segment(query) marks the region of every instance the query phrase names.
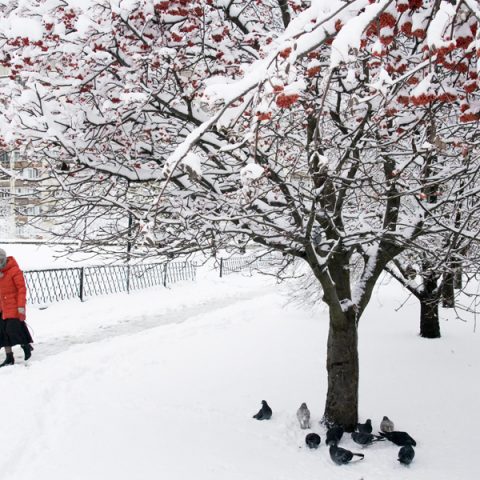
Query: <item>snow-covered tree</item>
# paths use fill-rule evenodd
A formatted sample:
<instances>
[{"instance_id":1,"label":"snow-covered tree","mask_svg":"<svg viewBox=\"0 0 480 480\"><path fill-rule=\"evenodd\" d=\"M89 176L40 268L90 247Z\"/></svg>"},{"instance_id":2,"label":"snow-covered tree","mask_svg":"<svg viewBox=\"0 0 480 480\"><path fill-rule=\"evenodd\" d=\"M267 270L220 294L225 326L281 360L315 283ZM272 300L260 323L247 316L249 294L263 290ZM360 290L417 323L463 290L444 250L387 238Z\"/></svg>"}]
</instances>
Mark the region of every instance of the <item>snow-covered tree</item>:
<instances>
[{"instance_id":1,"label":"snow-covered tree","mask_svg":"<svg viewBox=\"0 0 480 480\"><path fill-rule=\"evenodd\" d=\"M0 3L0 61L10 72L1 89L3 143L27 149L31 156L48 160L50 181L55 180L64 193L54 195L79 213L98 212L117 218L103 234L128 236L129 243L146 237L157 253L184 253L225 245L242 247L249 241L283 253L286 262L294 258L304 260L314 274L330 312L327 367L329 380L324 420L352 428L357 422L358 390L357 326L380 274L393 259L427 239L437 245L448 233L474 241L476 233L464 227L468 214L456 225L454 213L461 199L477 202L479 93L477 64L480 44L477 39L478 1L442 2L435 0L278 0L250 1L228 0L100 0L96 1L40 0L33 2L4 1ZM359 277L351 277L351 262L363 258ZM72 219L71 232L83 230Z\"/></svg>"},{"instance_id":2,"label":"snow-covered tree","mask_svg":"<svg viewBox=\"0 0 480 480\"><path fill-rule=\"evenodd\" d=\"M424 245L423 251L419 248L413 251L409 250L392 261L385 269L406 289L419 300L420 308L419 335L425 338L437 338L441 337L440 320L440 307L463 310L463 305L457 303L457 298L469 291L469 282L478 271L478 248L470 250L467 245L456 247L452 241L452 244L445 243L442 248L431 249L431 245ZM462 278L462 272L467 272L465 283L457 281ZM442 247L439 243L436 247Z\"/></svg>"}]
</instances>

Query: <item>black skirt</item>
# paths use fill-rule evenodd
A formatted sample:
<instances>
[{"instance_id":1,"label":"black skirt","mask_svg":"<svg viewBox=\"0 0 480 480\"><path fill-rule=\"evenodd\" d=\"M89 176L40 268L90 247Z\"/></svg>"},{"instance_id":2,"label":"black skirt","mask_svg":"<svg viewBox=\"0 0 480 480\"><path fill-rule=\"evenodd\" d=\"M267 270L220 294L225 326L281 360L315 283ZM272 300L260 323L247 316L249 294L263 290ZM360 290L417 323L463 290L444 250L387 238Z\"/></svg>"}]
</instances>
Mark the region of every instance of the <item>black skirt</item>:
<instances>
[{"instance_id":1,"label":"black skirt","mask_svg":"<svg viewBox=\"0 0 480 480\"><path fill-rule=\"evenodd\" d=\"M25 322L15 318L11 319L7 319L3 320L0 314L0 348L5 347L10 347L16 345L23 345L28 344L33 342L31 335Z\"/></svg>"}]
</instances>

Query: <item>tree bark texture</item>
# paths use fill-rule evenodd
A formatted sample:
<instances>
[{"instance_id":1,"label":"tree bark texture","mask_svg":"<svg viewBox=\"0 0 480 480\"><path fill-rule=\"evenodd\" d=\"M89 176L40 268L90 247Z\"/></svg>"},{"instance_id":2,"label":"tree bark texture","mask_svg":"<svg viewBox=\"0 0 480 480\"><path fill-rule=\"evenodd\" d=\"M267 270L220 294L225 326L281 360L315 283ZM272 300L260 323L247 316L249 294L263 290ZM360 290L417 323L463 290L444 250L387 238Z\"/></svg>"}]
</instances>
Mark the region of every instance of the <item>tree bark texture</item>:
<instances>
[{"instance_id":1,"label":"tree bark texture","mask_svg":"<svg viewBox=\"0 0 480 480\"><path fill-rule=\"evenodd\" d=\"M423 270L422 274L423 280L423 288L419 298L421 307L420 318L420 336L427 338L440 338L439 311L439 306L442 292L438 284L438 280L439 276L436 272L427 261L423 265Z\"/></svg>"},{"instance_id":2,"label":"tree bark texture","mask_svg":"<svg viewBox=\"0 0 480 480\"><path fill-rule=\"evenodd\" d=\"M461 253L461 255L455 255L454 262L453 261L454 271L454 288L457 289L462 289L463 287L463 273L462 256L468 255L467 254L468 250L466 247Z\"/></svg>"},{"instance_id":3,"label":"tree bark texture","mask_svg":"<svg viewBox=\"0 0 480 480\"><path fill-rule=\"evenodd\" d=\"M455 301L454 278L454 272L450 271L445 272L442 286L442 306L445 308L455 308Z\"/></svg>"},{"instance_id":4,"label":"tree bark texture","mask_svg":"<svg viewBox=\"0 0 480 480\"><path fill-rule=\"evenodd\" d=\"M441 338L439 320L439 299L438 295L423 295L420 299L421 310L420 327L420 335L425 338Z\"/></svg>"},{"instance_id":5,"label":"tree bark texture","mask_svg":"<svg viewBox=\"0 0 480 480\"><path fill-rule=\"evenodd\" d=\"M324 417L324 421L328 424L335 424L342 425L346 431L353 431L358 421L358 396L359 374L358 347L358 335L356 322L354 318L334 318L335 314L330 312L330 324L327 348L327 359L328 387Z\"/></svg>"},{"instance_id":6,"label":"tree bark texture","mask_svg":"<svg viewBox=\"0 0 480 480\"><path fill-rule=\"evenodd\" d=\"M454 277L454 285L455 289L462 289L463 287L463 271L461 265L456 269Z\"/></svg>"}]
</instances>

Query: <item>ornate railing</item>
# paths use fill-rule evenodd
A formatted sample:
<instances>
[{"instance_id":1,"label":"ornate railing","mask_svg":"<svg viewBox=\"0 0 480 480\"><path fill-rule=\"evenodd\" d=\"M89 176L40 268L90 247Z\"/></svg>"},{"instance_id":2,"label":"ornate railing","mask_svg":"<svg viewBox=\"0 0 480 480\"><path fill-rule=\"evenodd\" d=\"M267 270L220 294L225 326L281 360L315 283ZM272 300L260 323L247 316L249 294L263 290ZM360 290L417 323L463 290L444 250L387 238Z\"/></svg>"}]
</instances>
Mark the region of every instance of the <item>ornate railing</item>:
<instances>
[{"instance_id":1,"label":"ornate railing","mask_svg":"<svg viewBox=\"0 0 480 480\"><path fill-rule=\"evenodd\" d=\"M79 297L82 301L89 297L114 293L126 292L159 285L166 286L182 280L196 280L196 265L191 262L172 262L160 264L148 264L125 266L96 266L52 269L34 270L25 270L25 277L27 288L28 304L41 305Z\"/></svg>"},{"instance_id":2,"label":"ornate railing","mask_svg":"<svg viewBox=\"0 0 480 480\"><path fill-rule=\"evenodd\" d=\"M271 254L267 255L255 256L247 256L223 258L219 259L219 267L220 277L231 273L235 273L245 271L252 273L255 271L264 271L275 266L279 259Z\"/></svg>"},{"instance_id":3,"label":"ornate railing","mask_svg":"<svg viewBox=\"0 0 480 480\"><path fill-rule=\"evenodd\" d=\"M188 280L192 281L196 279L196 264L192 262L171 262L167 263L113 266L96 266L33 270L25 270L25 276L27 291L28 303L32 305L45 305L56 302L80 297L82 301L90 297L115 293L127 292L160 285L166 286L181 281ZM231 273L245 271L251 273L258 270L264 271L275 265L275 257L268 255L261 256L249 256L222 258L217 262L220 277Z\"/></svg>"}]
</instances>

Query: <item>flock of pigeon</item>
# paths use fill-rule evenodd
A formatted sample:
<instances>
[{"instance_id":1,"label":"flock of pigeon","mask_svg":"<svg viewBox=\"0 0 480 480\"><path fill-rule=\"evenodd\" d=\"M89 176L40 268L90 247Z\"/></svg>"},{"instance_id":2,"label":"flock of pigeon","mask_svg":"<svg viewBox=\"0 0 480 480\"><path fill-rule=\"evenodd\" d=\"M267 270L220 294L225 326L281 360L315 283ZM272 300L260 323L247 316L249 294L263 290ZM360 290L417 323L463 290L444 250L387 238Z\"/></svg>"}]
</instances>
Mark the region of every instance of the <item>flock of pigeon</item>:
<instances>
[{"instance_id":1,"label":"flock of pigeon","mask_svg":"<svg viewBox=\"0 0 480 480\"><path fill-rule=\"evenodd\" d=\"M415 455L415 451L413 447L416 446L416 442L408 433L401 431L395 431L393 422L385 415L380 424L380 430L379 435L372 434L372 424L369 418L364 424L358 423L356 427L356 431L352 432L351 436L354 442L364 447L386 439L401 447L398 453L398 461L404 465L408 465L412 462ZM360 453L354 453L348 450L338 446L344 432L343 426L332 426L327 430L325 443L329 446L329 451L332 461L338 465L348 464L355 457L359 457L360 460L364 458L364 454ZM302 403L297 412L297 417L302 429L310 429L310 412L306 403ZM265 400L262 400L262 408L252 417L258 420L269 420L272 416L272 410ZM309 448L318 448L321 442L321 437L316 433L311 432L306 435L305 442Z\"/></svg>"}]
</instances>

